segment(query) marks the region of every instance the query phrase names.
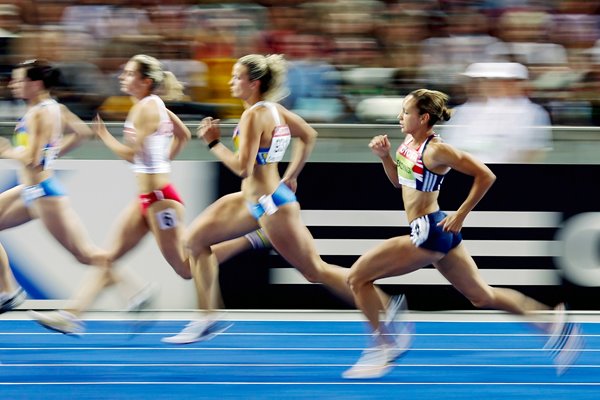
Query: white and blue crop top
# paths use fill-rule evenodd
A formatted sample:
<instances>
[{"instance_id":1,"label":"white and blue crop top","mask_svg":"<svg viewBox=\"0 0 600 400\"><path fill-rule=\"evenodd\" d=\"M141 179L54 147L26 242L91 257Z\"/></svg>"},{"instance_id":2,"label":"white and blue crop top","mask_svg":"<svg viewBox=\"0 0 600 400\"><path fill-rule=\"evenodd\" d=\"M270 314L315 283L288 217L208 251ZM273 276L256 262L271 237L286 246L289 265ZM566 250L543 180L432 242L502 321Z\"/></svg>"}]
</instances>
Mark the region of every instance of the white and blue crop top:
<instances>
[{"instance_id":1,"label":"white and blue crop top","mask_svg":"<svg viewBox=\"0 0 600 400\"><path fill-rule=\"evenodd\" d=\"M156 173L167 173L171 171L170 151L174 129L173 124L169 116L165 105L161 98L155 95L150 95L140 100L140 104L149 101L154 101L157 103L159 115L159 124L157 130L145 137L143 141L141 150L137 152L134 156L132 168L135 173L153 174ZM136 132L132 121L128 118L125 122L124 127L124 135L126 140L130 143L135 143L136 137Z\"/></svg>"},{"instance_id":2,"label":"white and blue crop top","mask_svg":"<svg viewBox=\"0 0 600 400\"><path fill-rule=\"evenodd\" d=\"M289 128L286 124L282 124L280 116L277 107L274 103L263 101L255 103L249 110L261 106L267 107L271 112L276 124L272 134L271 146L267 148L259 148L256 158L256 164L263 165L270 163L275 163L281 161L291 141L291 134ZM239 150L239 136L240 134L239 127L236 127L233 134L233 141L235 149Z\"/></svg>"},{"instance_id":3,"label":"white and blue crop top","mask_svg":"<svg viewBox=\"0 0 600 400\"><path fill-rule=\"evenodd\" d=\"M49 169L57 157L60 150L60 146L63 135L63 131L60 105L55 99L46 99L28 109L24 116L19 119L16 125L13 136L13 145L18 148L28 147L29 141L29 132L27 126L27 118L36 110L43 107L50 111L55 120L49 141L44 146L39 164L44 170Z\"/></svg>"},{"instance_id":4,"label":"white and blue crop top","mask_svg":"<svg viewBox=\"0 0 600 400\"><path fill-rule=\"evenodd\" d=\"M423 162L423 153L428 143L434 138L440 137L434 134L428 137L421 145L418 149L412 149L408 146L413 140L412 135L407 135L405 140L398 149L396 153L396 161L398 178L401 185L413 188L419 191L426 192L431 192L439 190L444 179L445 175L436 174L428 169Z\"/></svg>"}]
</instances>

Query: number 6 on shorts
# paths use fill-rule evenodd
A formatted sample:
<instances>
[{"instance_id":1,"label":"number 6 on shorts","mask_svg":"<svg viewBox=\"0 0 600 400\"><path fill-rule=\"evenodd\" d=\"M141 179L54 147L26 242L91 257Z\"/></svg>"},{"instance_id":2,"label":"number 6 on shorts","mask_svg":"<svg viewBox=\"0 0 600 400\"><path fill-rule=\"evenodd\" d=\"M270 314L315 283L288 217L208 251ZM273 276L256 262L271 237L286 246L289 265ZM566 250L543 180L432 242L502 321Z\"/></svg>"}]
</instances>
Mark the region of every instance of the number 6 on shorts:
<instances>
[{"instance_id":1,"label":"number 6 on shorts","mask_svg":"<svg viewBox=\"0 0 600 400\"><path fill-rule=\"evenodd\" d=\"M177 226L177 216L176 211L172 208L169 208L162 210L155 213L159 227L162 230L171 229Z\"/></svg>"}]
</instances>

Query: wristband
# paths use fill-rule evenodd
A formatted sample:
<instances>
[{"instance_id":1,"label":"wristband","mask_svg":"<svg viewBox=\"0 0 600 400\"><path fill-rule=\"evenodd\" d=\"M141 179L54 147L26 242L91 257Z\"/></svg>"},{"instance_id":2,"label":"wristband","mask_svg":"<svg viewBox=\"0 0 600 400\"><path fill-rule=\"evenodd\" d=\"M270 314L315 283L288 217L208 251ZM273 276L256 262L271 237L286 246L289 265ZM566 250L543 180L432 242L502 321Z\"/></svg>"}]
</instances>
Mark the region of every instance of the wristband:
<instances>
[{"instance_id":1,"label":"wristband","mask_svg":"<svg viewBox=\"0 0 600 400\"><path fill-rule=\"evenodd\" d=\"M207 145L209 149L211 149L215 146L220 143L220 139L215 139L209 143L207 144L209 145Z\"/></svg>"}]
</instances>

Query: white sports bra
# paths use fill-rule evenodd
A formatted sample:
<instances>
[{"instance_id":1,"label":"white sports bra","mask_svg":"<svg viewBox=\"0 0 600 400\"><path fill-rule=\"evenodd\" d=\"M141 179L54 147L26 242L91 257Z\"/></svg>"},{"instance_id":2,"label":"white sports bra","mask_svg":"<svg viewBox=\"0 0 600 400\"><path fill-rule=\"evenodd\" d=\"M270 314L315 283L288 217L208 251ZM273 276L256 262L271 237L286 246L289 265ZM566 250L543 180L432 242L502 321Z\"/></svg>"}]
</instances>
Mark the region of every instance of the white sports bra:
<instances>
[{"instance_id":1,"label":"white sports bra","mask_svg":"<svg viewBox=\"0 0 600 400\"><path fill-rule=\"evenodd\" d=\"M160 120L157 130L144 138L141 150L135 154L132 168L134 172L139 173L151 174L160 173L167 173L171 171L170 149L174 130L172 122L167 112L166 106L160 97L155 95L151 95L140 100L140 103L151 101L157 102ZM136 132L132 121L128 118L125 122L124 127L124 134L127 141L134 143L136 139Z\"/></svg>"}]
</instances>

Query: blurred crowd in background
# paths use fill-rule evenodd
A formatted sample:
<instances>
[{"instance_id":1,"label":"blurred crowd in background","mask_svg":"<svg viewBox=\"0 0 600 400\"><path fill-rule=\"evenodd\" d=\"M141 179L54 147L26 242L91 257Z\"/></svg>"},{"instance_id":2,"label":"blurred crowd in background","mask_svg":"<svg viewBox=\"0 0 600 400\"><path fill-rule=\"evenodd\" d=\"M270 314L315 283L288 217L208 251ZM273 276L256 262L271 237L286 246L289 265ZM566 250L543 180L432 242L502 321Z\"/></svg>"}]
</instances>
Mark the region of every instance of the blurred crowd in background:
<instances>
[{"instance_id":1,"label":"blurred crowd in background","mask_svg":"<svg viewBox=\"0 0 600 400\"><path fill-rule=\"evenodd\" d=\"M450 94L453 107L462 104L473 94L473 79L490 79L466 73L472 63L503 62L518 63L527 69L527 74L518 78L529 99L546 110L553 125L600 126L600 2L596 0L298 0L213 1L155 0L13 0L0 2L0 119L15 119L18 103L13 100L7 87L12 65L25 59L44 58L58 66L63 74L63 83L54 93L84 119L91 119L99 108L106 118L122 119L130 105L130 100L119 91L118 76L123 65L134 54L145 53L156 57L183 82L180 90L163 94L182 116L197 119L199 114L215 114L222 118L236 118L241 112L241 105L230 97L228 86L232 66L237 58L248 53L282 53L291 62L288 78L289 94L282 102L311 122L391 122L399 110L399 101L411 90L422 87L440 90Z\"/></svg>"}]
</instances>

